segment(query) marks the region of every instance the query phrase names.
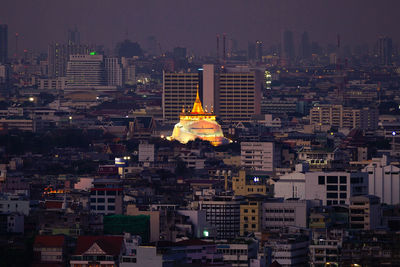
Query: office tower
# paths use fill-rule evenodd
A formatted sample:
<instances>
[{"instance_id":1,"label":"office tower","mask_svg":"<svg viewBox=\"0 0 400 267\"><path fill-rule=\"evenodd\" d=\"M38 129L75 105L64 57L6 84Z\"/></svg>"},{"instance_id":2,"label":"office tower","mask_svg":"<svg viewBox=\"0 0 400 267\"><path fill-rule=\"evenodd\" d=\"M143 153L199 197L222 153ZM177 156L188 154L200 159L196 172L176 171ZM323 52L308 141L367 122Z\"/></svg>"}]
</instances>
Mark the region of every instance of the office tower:
<instances>
[{"instance_id":1,"label":"office tower","mask_svg":"<svg viewBox=\"0 0 400 267\"><path fill-rule=\"evenodd\" d=\"M192 106L195 99L197 86L199 85L199 92L205 109L209 110L213 109L218 118L226 122L250 121L253 114L260 114L260 105L262 82L261 72L255 70L251 70L247 67L229 68L224 68L223 71L210 64L205 64L199 73L164 73L163 102L163 113L164 120L178 122L180 113L183 107L186 109Z\"/></svg>"},{"instance_id":2,"label":"office tower","mask_svg":"<svg viewBox=\"0 0 400 267\"><path fill-rule=\"evenodd\" d=\"M174 122L179 122L179 115L183 109L189 109L193 104L196 98L196 92L199 85L199 73L163 73L163 116L164 120Z\"/></svg>"},{"instance_id":3,"label":"office tower","mask_svg":"<svg viewBox=\"0 0 400 267\"><path fill-rule=\"evenodd\" d=\"M377 44L377 52L378 54L379 64L384 65L391 65L392 63L392 39L387 37L380 37Z\"/></svg>"},{"instance_id":4,"label":"office tower","mask_svg":"<svg viewBox=\"0 0 400 267\"><path fill-rule=\"evenodd\" d=\"M122 82L123 74L122 69L119 58L105 58L105 65L106 77L107 85L110 86L115 86L120 87L122 86Z\"/></svg>"},{"instance_id":5,"label":"office tower","mask_svg":"<svg viewBox=\"0 0 400 267\"><path fill-rule=\"evenodd\" d=\"M5 24L1 25L0 26L0 64L4 64L7 62L8 52L8 26Z\"/></svg>"},{"instance_id":6,"label":"office tower","mask_svg":"<svg viewBox=\"0 0 400 267\"><path fill-rule=\"evenodd\" d=\"M305 31L302 35L301 40L300 52L302 59L309 59L311 56L311 46L308 33L306 32Z\"/></svg>"},{"instance_id":7,"label":"office tower","mask_svg":"<svg viewBox=\"0 0 400 267\"><path fill-rule=\"evenodd\" d=\"M286 30L283 35L283 54L284 58L285 58L291 62L293 62L295 58L295 54L294 41L293 32Z\"/></svg>"},{"instance_id":8,"label":"office tower","mask_svg":"<svg viewBox=\"0 0 400 267\"><path fill-rule=\"evenodd\" d=\"M77 29L76 26L75 29L69 29L68 31L68 35L67 44L70 45L79 45L80 43L80 33Z\"/></svg>"},{"instance_id":9,"label":"office tower","mask_svg":"<svg viewBox=\"0 0 400 267\"><path fill-rule=\"evenodd\" d=\"M256 42L256 55L255 55L257 62L261 62L262 61L263 51L263 46L262 41L258 40Z\"/></svg>"},{"instance_id":10,"label":"office tower","mask_svg":"<svg viewBox=\"0 0 400 267\"><path fill-rule=\"evenodd\" d=\"M76 54L86 55L95 50L93 46L74 44L67 44L53 43L48 46L48 69L49 77L55 78L60 77L65 77L66 75L67 62L68 62L70 55L78 55Z\"/></svg>"},{"instance_id":11,"label":"office tower","mask_svg":"<svg viewBox=\"0 0 400 267\"><path fill-rule=\"evenodd\" d=\"M71 55L67 67L67 88L91 88L106 85L106 80L104 68L103 57L102 55Z\"/></svg>"},{"instance_id":12,"label":"office tower","mask_svg":"<svg viewBox=\"0 0 400 267\"><path fill-rule=\"evenodd\" d=\"M260 106L262 82L262 74L256 70L251 70L248 68L224 68L224 71L217 73L218 78L215 87L216 92L215 111L218 117L225 122L237 122L250 121L252 116L255 114L260 114Z\"/></svg>"},{"instance_id":13,"label":"office tower","mask_svg":"<svg viewBox=\"0 0 400 267\"><path fill-rule=\"evenodd\" d=\"M121 60L123 76L123 84L129 85L133 85L136 84L136 68L134 62L135 61L131 58L128 58L122 57Z\"/></svg>"},{"instance_id":14,"label":"office tower","mask_svg":"<svg viewBox=\"0 0 400 267\"><path fill-rule=\"evenodd\" d=\"M254 61L256 58L256 46L253 42L249 42L248 45L248 51L247 55L248 57L248 61Z\"/></svg>"}]
</instances>

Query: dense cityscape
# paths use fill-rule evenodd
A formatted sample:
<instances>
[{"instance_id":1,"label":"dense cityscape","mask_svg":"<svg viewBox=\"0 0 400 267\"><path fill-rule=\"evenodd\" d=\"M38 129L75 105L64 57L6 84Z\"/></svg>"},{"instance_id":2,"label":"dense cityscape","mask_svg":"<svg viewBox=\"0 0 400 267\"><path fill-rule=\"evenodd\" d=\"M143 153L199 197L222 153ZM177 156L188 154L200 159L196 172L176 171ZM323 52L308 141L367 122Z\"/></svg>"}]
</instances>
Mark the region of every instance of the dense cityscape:
<instances>
[{"instance_id":1,"label":"dense cityscape","mask_svg":"<svg viewBox=\"0 0 400 267\"><path fill-rule=\"evenodd\" d=\"M206 54L196 53L192 47L180 46L165 48L155 35L149 34L143 42L123 37L111 47L87 42L78 25L63 32L64 38L52 40L43 51L21 45L21 34L10 30L11 26L1 21L0 31L0 266L66 267L201 266L269 267L286 266L400 266L400 43L396 42L397 36L377 35L374 41L351 45L338 33L332 33L331 44L314 41L312 30L302 32L282 28L280 41L273 44L258 40L237 40L235 36L222 32L209 36L213 49Z\"/></svg>"}]
</instances>

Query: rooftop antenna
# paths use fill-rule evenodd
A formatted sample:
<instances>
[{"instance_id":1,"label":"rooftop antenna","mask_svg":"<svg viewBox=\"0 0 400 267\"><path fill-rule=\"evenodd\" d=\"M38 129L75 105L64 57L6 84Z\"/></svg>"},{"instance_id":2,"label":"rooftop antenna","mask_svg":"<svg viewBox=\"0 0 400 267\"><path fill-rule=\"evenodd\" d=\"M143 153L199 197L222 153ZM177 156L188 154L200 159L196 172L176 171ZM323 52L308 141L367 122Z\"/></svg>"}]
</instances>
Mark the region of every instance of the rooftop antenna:
<instances>
[{"instance_id":1,"label":"rooftop antenna","mask_svg":"<svg viewBox=\"0 0 400 267\"><path fill-rule=\"evenodd\" d=\"M223 60L225 66L226 63L226 33L224 33L223 36Z\"/></svg>"},{"instance_id":2,"label":"rooftop antenna","mask_svg":"<svg viewBox=\"0 0 400 267\"><path fill-rule=\"evenodd\" d=\"M217 52L216 50L217 54L216 52L217 58L217 62L219 62L219 34L217 34L216 37L216 43L217 47L216 45Z\"/></svg>"}]
</instances>

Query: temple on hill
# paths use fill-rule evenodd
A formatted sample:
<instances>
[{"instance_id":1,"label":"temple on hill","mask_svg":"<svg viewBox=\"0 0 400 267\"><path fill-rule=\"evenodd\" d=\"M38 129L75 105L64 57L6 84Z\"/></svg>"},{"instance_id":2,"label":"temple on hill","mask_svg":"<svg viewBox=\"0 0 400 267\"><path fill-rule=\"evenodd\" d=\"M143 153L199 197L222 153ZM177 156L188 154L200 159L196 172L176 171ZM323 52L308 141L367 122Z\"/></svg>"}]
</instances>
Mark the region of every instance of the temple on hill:
<instances>
[{"instance_id":1,"label":"temple on hill","mask_svg":"<svg viewBox=\"0 0 400 267\"><path fill-rule=\"evenodd\" d=\"M223 132L220 125L216 121L216 117L211 109L211 112L204 111L202 104L199 97L199 93L197 89L196 99L191 111L186 112L183 107L182 112L180 115L180 122L176 124L173 130L172 136L167 137L168 140L176 140L184 144L190 141L194 140L198 138L202 140L209 141L212 145L217 146L230 143L232 141L224 137Z\"/></svg>"}]
</instances>

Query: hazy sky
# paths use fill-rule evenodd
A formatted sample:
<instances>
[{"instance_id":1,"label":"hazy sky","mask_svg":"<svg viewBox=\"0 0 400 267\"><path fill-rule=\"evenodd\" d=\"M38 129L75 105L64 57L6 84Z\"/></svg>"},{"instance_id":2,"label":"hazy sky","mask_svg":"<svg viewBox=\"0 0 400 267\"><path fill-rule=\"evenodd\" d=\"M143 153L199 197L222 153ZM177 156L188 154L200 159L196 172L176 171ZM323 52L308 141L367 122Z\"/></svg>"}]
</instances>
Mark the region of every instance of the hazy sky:
<instances>
[{"instance_id":1,"label":"hazy sky","mask_svg":"<svg viewBox=\"0 0 400 267\"><path fill-rule=\"evenodd\" d=\"M391 36L397 43L400 39L400 0L394 0L196 0L28 0L1 0L0 9L0 24L9 24L9 36L10 53L14 51L15 43L13 35L16 31L20 34L19 49L29 48L38 51L46 51L47 44L52 41L65 42L68 28L72 28L76 25L81 33L82 41L90 43L103 44L108 48L114 46L118 41L128 38L143 44L148 36L154 35L164 50L177 46L184 46L191 50L204 54L215 49L215 37L217 33L226 33L228 37L236 39L241 47L246 47L248 41L262 40L268 46L279 42L282 30L287 29L294 31L296 40L300 38L300 34L305 30L309 32L310 38L324 44L336 42L336 35L340 33L343 44L372 43L381 35Z\"/></svg>"}]
</instances>

